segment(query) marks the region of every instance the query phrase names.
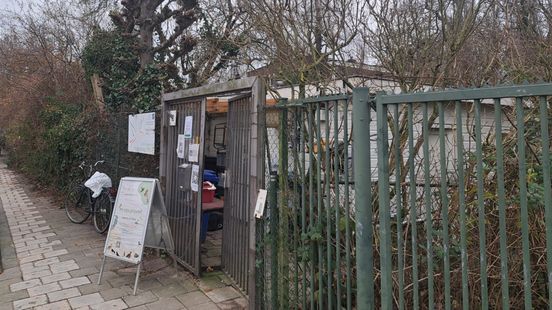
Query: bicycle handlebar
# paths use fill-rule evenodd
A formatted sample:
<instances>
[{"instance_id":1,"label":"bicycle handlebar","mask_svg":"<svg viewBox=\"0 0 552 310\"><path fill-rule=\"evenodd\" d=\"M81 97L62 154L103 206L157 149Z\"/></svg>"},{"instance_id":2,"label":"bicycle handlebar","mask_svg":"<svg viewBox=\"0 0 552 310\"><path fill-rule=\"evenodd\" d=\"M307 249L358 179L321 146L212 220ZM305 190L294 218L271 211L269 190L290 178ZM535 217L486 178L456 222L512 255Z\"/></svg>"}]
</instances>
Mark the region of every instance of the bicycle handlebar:
<instances>
[{"instance_id":1,"label":"bicycle handlebar","mask_svg":"<svg viewBox=\"0 0 552 310\"><path fill-rule=\"evenodd\" d=\"M105 163L105 160L99 160L101 161L97 161L92 165L87 165L85 161L82 161L79 165L78 167L82 170L84 170L85 167L88 167L91 174L91 172L97 165Z\"/></svg>"}]
</instances>

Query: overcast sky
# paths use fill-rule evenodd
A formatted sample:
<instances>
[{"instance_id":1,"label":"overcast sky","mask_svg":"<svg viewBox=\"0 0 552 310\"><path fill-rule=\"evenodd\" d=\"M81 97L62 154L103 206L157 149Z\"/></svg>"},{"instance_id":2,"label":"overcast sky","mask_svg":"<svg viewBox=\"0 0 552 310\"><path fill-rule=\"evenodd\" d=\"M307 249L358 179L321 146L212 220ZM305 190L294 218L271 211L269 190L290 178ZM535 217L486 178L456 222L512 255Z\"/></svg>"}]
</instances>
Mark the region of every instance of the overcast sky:
<instances>
[{"instance_id":1,"label":"overcast sky","mask_svg":"<svg viewBox=\"0 0 552 310\"><path fill-rule=\"evenodd\" d=\"M14 0L0 0L0 11L7 10L12 10L18 7L15 2Z\"/></svg>"},{"instance_id":2,"label":"overcast sky","mask_svg":"<svg viewBox=\"0 0 552 310\"><path fill-rule=\"evenodd\" d=\"M14 11L20 9L22 3L24 5L31 3L36 3L41 1L39 0L0 0L0 11L10 10Z\"/></svg>"}]
</instances>

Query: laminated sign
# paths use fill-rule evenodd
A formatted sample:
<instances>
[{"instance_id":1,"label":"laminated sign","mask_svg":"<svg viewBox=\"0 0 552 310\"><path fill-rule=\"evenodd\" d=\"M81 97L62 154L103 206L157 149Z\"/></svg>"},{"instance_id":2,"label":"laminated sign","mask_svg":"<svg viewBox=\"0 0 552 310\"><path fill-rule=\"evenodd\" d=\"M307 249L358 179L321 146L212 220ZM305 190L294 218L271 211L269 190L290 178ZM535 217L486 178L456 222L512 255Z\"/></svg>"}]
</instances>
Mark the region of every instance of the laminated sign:
<instances>
[{"instance_id":1,"label":"laminated sign","mask_svg":"<svg viewBox=\"0 0 552 310\"><path fill-rule=\"evenodd\" d=\"M155 112L147 113L132 115L128 115L128 151L131 152L153 155L155 154Z\"/></svg>"}]
</instances>

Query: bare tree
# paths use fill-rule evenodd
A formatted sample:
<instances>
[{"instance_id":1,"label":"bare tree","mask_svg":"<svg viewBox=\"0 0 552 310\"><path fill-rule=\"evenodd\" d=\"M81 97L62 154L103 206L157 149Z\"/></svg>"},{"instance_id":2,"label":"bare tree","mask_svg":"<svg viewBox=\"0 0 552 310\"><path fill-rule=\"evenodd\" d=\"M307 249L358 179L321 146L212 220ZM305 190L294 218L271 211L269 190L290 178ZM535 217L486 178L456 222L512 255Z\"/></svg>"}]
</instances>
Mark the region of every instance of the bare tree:
<instances>
[{"instance_id":1,"label":"bare tree","mask_svg":"<svg viewBox=\"0 0 552 310\"><path fill-rule=\"evenodd\" d=\"M435 0L424 1L418 0L412 1L392 0L390 1L368 1L369 10L367 19L363 21L362 35L365 45L378 64L395 76L403 90L417 89L424 85L434 85L439 86L455 84L455 79L450 74L459 53L475 30L486 16L493 0L469 1Z\"/></svg>"},{"instance_id":2,"label":"bare tree","mask_svg":"<svg viewBox=\"0 0 552 310\"><path fill-rule=\"evenodd\" d=\"M143 68L152 63L157 53L167 57L166 62L173 63L178 59L191 51L196 44L195 38L191 37L180 37L197 19L197 0L191 0L165 1L161 0L121 0L122 9L119 11L112 11L111 16L113 23L127 35L138 38L140 65ZM154 44L154 36L157 36L158 44ZM172 23L173 27L168 28Z\"/></svg>"},{"instance_id":3,"label":"bare tree","mask_svg":"<svg viewBox=\"0 0 552 310\"><path fill-rule=\"evenodd\" d=\"M344 62L344 52L357 36L360 17L362 10L362 2L351 0L303 0L281 1L255 0L240 2L240 6L248 13L246 22L250 30L249 59L248 64L252 67L265 66L264 72L284 81L290 85L300 85L299 97L305 97L305 85L310 84L323 88L324 83L335 78L340 72L335 70L335 64Z\"/></svg>"}]
</instances>

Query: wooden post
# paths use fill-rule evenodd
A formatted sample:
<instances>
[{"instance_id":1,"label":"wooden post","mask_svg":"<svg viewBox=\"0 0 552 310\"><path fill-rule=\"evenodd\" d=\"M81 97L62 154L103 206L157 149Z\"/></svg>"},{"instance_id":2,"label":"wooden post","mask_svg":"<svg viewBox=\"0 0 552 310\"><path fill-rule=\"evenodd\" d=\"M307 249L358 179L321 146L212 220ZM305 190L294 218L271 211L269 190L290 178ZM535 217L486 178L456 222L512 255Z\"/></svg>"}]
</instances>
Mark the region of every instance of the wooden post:
<instances>
[{"instance_id":1,"label":"wooden post","mask_svg":"<svg viewBox=\"0 0 552 310\"><path fill-rule=\"evenodd\" d=\"M92 85L94 98L97 105L99 109L102 113L105 111L105 106L102 88L101 87L101 79L98 74L93 74L91 77L91 81Z\"/></svg>"}]
</instances>

